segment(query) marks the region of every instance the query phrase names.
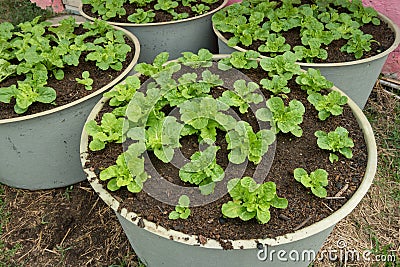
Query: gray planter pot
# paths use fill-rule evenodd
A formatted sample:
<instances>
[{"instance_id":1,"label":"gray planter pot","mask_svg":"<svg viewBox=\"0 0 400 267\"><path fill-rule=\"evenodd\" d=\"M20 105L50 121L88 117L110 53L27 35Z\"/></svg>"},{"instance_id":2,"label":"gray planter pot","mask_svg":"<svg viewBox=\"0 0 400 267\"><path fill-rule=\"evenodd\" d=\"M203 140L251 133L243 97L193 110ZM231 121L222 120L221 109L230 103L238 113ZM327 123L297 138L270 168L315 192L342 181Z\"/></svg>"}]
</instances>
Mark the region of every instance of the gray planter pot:
<instances>
[{"instance_id":1,"label":"gray planter pot","mask_svg":"<svg viewBox=\"0 0 400 267\"><path fill-rule=\"evenodd\" d=\"M400 42L400 32L398 26L391 20L382 14L379 14L380 18L388 24L395 34L395 40L391 47L385 51L375 56L365 59L357 60L349 62L337 63L299 63L303 69L313 68L321 70L321 74L331 81L338 87L342 89L361 109L363 109L378 77L389 54L399 46ZM228 40L213 26L214 31L218 38L219 52L221 54L229 54L236 51L247 51L239 46L231 47L227 45Z\"/></svg>"},{"instance_id":2,"label":"gray planter pot","mask_svg":"<svg viewBox=\"0 0 400 267\"><path fill-rule=\"evenodd\" d=\"M223 4L216 9L202 15L191 18L176 21L157 23L136 24L132 23L121 23L106 21L111 24L122 27L133 33L139 39L141 46L141 53L138 62L144 62L151 63L157 54L166 51L170 53L170 59L175 59L181 56L181 52L191 51L196 52L201 48L206 48L214 53L218 53L217 38L212 29L212 25L211 18L213 14L225 6L228 0L225 0ZM82 11L82 6L79 7L80 14L84 17L90 20L94 20L94 18L89 16Z\"/></svg>"},{"instance_id":3,"label":"gray planter pot","mask_svg":"<svg viewBox=\"0 0 400 267\"><path fill-rule=\"evenodd\" d=\"M140 47L137 38L129 32L121 28L115 27L125 32L135 45L135 54L133 59L126 70L106 86L83 98L66 105L43 112L11 119L0 120L0 183L13 187L33 190L54 188L67 186L85 180L86 177L81 167L79 153L80 135L87 117L93 107L101 98L103 93L119 82L131 72L138 59L140 52Z\"/></svg>"},{"instance_id":4,"label":"gray planter pot","mask_svg":"<svg viewBox=\"0 0 400 267\"><path fill-rule=\"evenodd\" d=\"M367 146L368 154L368 161L362 183L351 199L348 200L344 206L323 220L297 231L271 239L229 240L234 248L230 250L224 250L217 240L209 239L203 244L199 244L199 236L188 235L178 231L166 229L141 217L133 211L123 207L120 201L113 197L101 183L96 173L85 167L87 160L89 142L87 133L83 130L81 141L81 155L82 165L92 187L104 202L114 210L135 252L144 263L149 267L169 266L180 267L227 266L231 267L254 266L307 266L313 259L336 224L353 210L365 195L372 183L377 168L377 149L372 129L367 119L361 110L350 98L348 103L362 129ZM102 108L107 99L103 98L94 108L90 114L87 121L93 120ZM279 261L276 254L281 250L285 252L287 261ZM268 249L260 250L256 247L258 243L268 245ZM292 253L299 252L300 256L291 260L288 256ZM334 86L333 90L341 91ZM264 262L258 258L263 259L267 257ZM274 254L271 259L270 253Z\"/></svg>"}]
</instances>

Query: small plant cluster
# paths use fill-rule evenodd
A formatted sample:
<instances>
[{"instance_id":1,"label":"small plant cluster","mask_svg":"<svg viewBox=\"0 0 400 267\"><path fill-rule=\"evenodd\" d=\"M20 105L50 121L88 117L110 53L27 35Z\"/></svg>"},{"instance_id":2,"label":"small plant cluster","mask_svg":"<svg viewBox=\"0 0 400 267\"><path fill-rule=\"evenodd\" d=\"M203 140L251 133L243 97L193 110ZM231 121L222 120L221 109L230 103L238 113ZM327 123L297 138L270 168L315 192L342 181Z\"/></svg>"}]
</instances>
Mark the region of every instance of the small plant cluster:
<instances>
[{"instance_id":1,"label":"small plant cluster","mask_svg":"<svg viewBox=\"0 0 400 267\"><path fill-rule=\"evenodd\" d=\"M245 0L240 3L233 4L217 12L213 17L213 23L216 29L223 33L230 33L230 37L227 44L232 47L238 45L246 48L256 42L262 43L258 47L258 51L267 56L274 56L289 51L295 52L299 61L313 62L316 58L323 60L327 59L328 55L326 48L333 41L342 39L346 40L346 44L341 47L341 52L353 54L356 59L360 59L364 53L371 50L371 43L376 42L370 34L365 33L360 29L364 25L370 23L377 25L381 24L377 13L372 7L364 7L361 0L316 0L311 4L302 4L301 0L266 1L250 0ZM294 29L300 29L301 45L292 47L287 43L283 33Z\"/></svg>"},{"instance_id":2,"label":"small plant cluster","mask_svg":"<svg viewBox=\"0 0 400 267\"><path fill-rule=\"evenodd\" d=\"M118 18L127 15L127 20L132 23L141 24L155 22L156 12L161 12L172 16L172 20L181 20L189 17L189 13L185 12L179 11L178 7L181 6L188 8L197 15L200 15L210 10L210 6L219 0L203 0L199 1L193 0L119 0L115 1L101 0L83 0L82 3L91 6L91 12L99 15L104 20L109 20L118 17ZM124 5L131 5L135 7L135 12L128 15Z\"/></svg>"},{"instance_id":3,"label":"small plant cluster","mask_svg":"<svg viewBox=\"0 0 400 267\"><path fill-rule=\"evenodd\" d=\"M5 22L0 24L0 83L10 77L19 76L23 78L11 86L0 88L0 102L9 103L15 98L14 111L18 114L25 113L33 102L52 103L56 100L56 90L46 85L50 76L54 77L58 80L65 78L63 69L67 66L78 66L81 56L86 54L85 60L94 62L99 69L106 70L110 68L118 71L122 69L122 63L126 58L127 53L131 51L130 46L125 43L124 32L116 30L103 21L87 22L83 23L84 34L76 34L75 30L79 27L74 18L70 17L62 20L59 26L53 26L48 22L39 22L40 17L36 17L34 20L22 23L15 27L11 23ZM83 71L82 78L76 78L77 83L84 85L87 90L91 90L93 81L88 71Z\"/></svg>"},{"instance_id":4,"label":"small plant cluster","mask_svg":"<svg viewBox=\"0 0 400 267\"><path fill-rule=\"evenodd\" d=\"M228 178L228 190L232 200L222 205L222 214L227 217L248 220L255 218L261 223L267 223L270 219L270 208L286 208L288 204L287 200L278 196L275 183L269 181L258 185L252 177L230 177L218 163L217 152L222 148L216 144L218 134L224 134L227 145L228 159L231 164L241 164L249 160L257 166L266 154L270 145L274 142L276 134L291 134L299 139L302 135L301 124L305 110L303 104L295 99L285 103L287 97L284 90L279 90L274 81L279 80L282 87L287 87L289 80L296 82L308 95L308 99L323 116L319 118L326 121L331 116L340 115L347 100L333 91L326 95L326 90L334 86L316 70L302 71L296 61L295 53L290 52L271 58L258 59L259 53L255 51L236 52L214 63L212 54L207 49L202 49L196 54L186 51L177 61L168 61L168 52L160 53L152 64L140 63L134 69L147 79L142 84L137 76L131 76L105 95L110 106L114 107L113 111L103 115L98 123L94 120L87 122L85 129L92 139L88 147L92 150L103 150L109 142L130 144L118 158L115 164L100 171L100 180L107 181L107 188L113 192L124 186L133 193L140 192L149 175L145 170L144 151L151 151L161 162L170 163L181 146L181 139L186 136L194 136L204 148L192 154L187 163L180 167L179 176L182 181L198 188L202 195L213 194L216 183ZM340 127L335 131L327 133L320 131L315 132L320 147L350 157L352 144L344 128ZM328 173L320 168L309 174L301 167L294 171L294 178L312 191L317 197L326 197L326 191L324 187L328 185ZM233 82L231 88L224 88L224 79L219 75L233 68L242 69L255 69L260 68L268 73L260 84L239 79ZM246 121L229 114L230 109L236 110L236 114L244 114L252 111L260 122L270 122L271 129L263 128L256 130ZM171 219L186 219L190 214L188 196L182 196L176 209L169 214ZM264 100L264 94L259 90L269 90L272 95L268 100ZM177 115L166 115L167 111L178 109ZM212 96L214 91L222 89L222 93L217 97Z\"/></svg>"}]
</instances>

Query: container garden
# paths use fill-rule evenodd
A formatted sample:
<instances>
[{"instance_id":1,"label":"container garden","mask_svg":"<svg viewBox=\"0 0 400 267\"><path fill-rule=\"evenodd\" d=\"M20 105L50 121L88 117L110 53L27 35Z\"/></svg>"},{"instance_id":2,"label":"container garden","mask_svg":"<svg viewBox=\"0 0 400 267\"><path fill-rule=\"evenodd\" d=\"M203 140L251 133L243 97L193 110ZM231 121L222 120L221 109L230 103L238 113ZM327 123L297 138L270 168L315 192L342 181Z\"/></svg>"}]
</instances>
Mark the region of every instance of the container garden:
<instances>
[{"instance_id":1,"label":"container garden","mask_svg":"<svg viewBox=\"0 0 400 267\"><path fill-rule=\"evenodd\" d=\"M106 20L110 24L122 27L128 30L138 37L141 45L141 53L139 58L139 62L145 62L149 63L153 61L155 56L164 51L168 51L171 59L179 57L181 52L188 51L196 52L201 48L206 48L216 54L218 50L217 39L212 29L211 16L217 11L224 7L228 0L194 1L168 1L156 0L142 1L141 5L138 0L133 4L128 4L127 1L121 1L113 2L113 7L106 1L101 1L85 0L80 8L80 14L91 21L95 18L100 18Z\"/></svg>"},{"instance_id":2,"label":"container garden","mask_svg":"<svg viewBox=\"0 0 400 267\"><path fill-rule=\"evenodd\" d=\"M400 36L398 27L393 21L369 7L364 7L361 1L344 1L315 1L311 4L307 1L287 1L280 4L274 1L268 2L245 1L231 5L216 13L213 17L213 25L214 31L218 37L219 53L230 53L238 51L254 50L260 52L261 56L273 56L289 50L296 53L300 65L305 69L310 67L319 69L324 76L340 88L362 108L365 104L388 56L400 44Z\"/></svg>"},{"instance_id":3,"label":"container garden","mask_svg":"<svg viewBox=\"0 0 400 267\"><path fill-rule=\"evenodd\" d=\"M1 24L0 37L1 42L0 63L0 133L2 137L0 143L0 182L9 186L31 190L63 187L82 181L86 178L80 167L79 148L80 136L86 117L104 93L130 73L139 56L140 48L137 38L129 32L121 28L109 25L101 21L79 24L72 17L63 20L58 24L52 25L46 22L39 23L38 18L14 28L11 24L5 23ZM100 56L103 49L112 57ZM120 48L118 56L115 52Z\"/></svg>"},{"instance_id":4,"label":"container garden","mask_svg":"<svg viewBox=\"0 0 400 267\"><path fill-rule=\"evenodd\" d=\"M166 53L158 55L153 64L139 63L134 69L140 73L128 78L123 88L134 96L118 99L120 88L100 100L89 115L81 138L81 156L82 166L92 187L115 212L137 255L148 266L303 266L311 262L336 223L351 212L366 193L371 184L376 170L377 158L376 146L371 126L357 105L316 70L302 71L289 52L274 58L260 58L250 56L254 51L215 56L203 49L197 54L187 53L176 61L169 62ZM101 141L98 137L108 126L115 125L111 133L119 133L119 137ZM336 145L334 152L325 149Z\"/></svg>"}]
</instances>

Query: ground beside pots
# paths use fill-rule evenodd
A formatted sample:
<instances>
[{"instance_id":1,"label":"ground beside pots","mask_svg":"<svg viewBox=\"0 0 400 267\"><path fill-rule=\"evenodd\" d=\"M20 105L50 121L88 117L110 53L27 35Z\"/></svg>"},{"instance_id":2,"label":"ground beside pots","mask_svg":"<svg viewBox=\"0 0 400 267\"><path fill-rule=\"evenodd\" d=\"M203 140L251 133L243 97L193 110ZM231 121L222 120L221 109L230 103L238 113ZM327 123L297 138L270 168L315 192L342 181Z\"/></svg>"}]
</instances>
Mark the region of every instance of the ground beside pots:
<instances>
[{"instance_id":1,"label":"ground beside pots","mask_svg":"<svg viewBox=\"0 0 400 267\"><path fill-rule=\"evenodd\" d=\"M299 64L304 68L310 67L319 69L325 77L332 81L357 103L359 107L363 108L388 55L400 44L399 28L391 20L382 14L377 13L377 18L381 19L381 25L372 24L373 12L371 8L363 8L361 1L351 7L346 6L349 1L343 1L336 6L331 0L324 4L330 4L330 8L340 6L337 11L325 8L326 6L315 4L316 8L313 13L307 15L305 6L310 5L308 1L300 1L304 5L296 4L287 4L288 8L281 7L274 10L268 6L263 12L261 8L246 8L252 1L245 1L225 8L216 14L213 19L214 30L218 37L219 47L219 53L231 53L235 51L256 50L261 46L265 46L261 50L262 56L272 56L290 49L302 57L307 54L306 58L299 59ZM251 29L247 31L234 26L235 20L230 19L229 16L240 16L251 12L262 12L266 17L259 22L260 18L255 22L247 21L244 17L243 25L248 25ZM359 41L352 41L355 46L350 48L340 49L354 36L360 35ZM288 21L297 22L301 16L301 26L292 28L281 26L286 22L290 25ZM337 32L337 28L341 31L342 37L338 40L336 36L331 43L332 36L325 35ZM366 33L372 35L377 42L369 40L370 36L360 34L360 29ZM358 14L364 18L349 18L346 14ZM355 57L354 53L359 53L364 49L362 56ZM225 25L224 18L228 21L232 21L232 25ZM304 30L301 37L298 32L300 28ZM322 30L317 27L315 23L322 25ZM356 26L353 34L351 29L352 25ZM267 36L269 31L275 38ZM310 50L302 50L302 45ZM349 7L352 11L345 11ZM338 27L340 21L343 25ZM235 14L233 10L237 10Z\"/></svg>"},{"instance_id":2,"label":"ground beside pots","mask_svg":"<svg viewBox=\"0 0 400 267\"><path fill-rule=\"evenodd\" d=\"M96 61L85 61L85 56L90 54L94 49L100 49L103 42L99 41L96 48L87 51L83 50L79 61L73 63L61 63L62 56L55 56L48 61L44 59L58 49L67 42L73 40L66 47L72 48L75 44L77 53L79 43L73 33L68 31L68 26L73 24L73 20L67 19L61 23L63 30L54 35L56 40L47 44L43 36L44 32L40 33L41 26L29 21L22 26L27 36L32 33L37 35L31 38L21 39L12 34L8 37L8 41L11 45L5 48L5 60L13 53L22 54L19 64L15 58L10 65L3 65L11 71L0 84L2 95L0 127L0 134L4 137L0 142L2 162L0 169L0 182L15 187L34 190L61 187L76 183L85 179L83 172L79 168L79 143L80 135L86 116L102 94L129 74L136 62L140 52L139 42L135 36L119 27L109 26L100 22L83 24L81 25L96 25L92 30L101 29L100 34L93 37L88 36L89 40L93 40L110 30L123 33L123 37L129 45L129 52L124 58L120 58L121 66L119 70L108 68L103 70L96 66ZM27 99L32 98L32 104L27 106L27 112L20 114L14 113L13 106L23 101L22 94L18 95L17 88L21 86L23 79L31 75L29 70L36 68L36 63L41 69L44 65L51 66L50 61L55 72L40 72L47 78L42 82L44 87L30 88L25 87ZM89 71L89 78L94 78L93 85L78 83L77 78L83 80L82 74L84 70ZM24 49L30 50L36 62L32 63L29 53L17 48L21 44L20 40L24 40ZM82 36L84 28L76 26L75 36ZM64 79L56 80L54 73L59 73L64 69ZM39 102L35 102L34 97L47 89L48 95L36 98ZM35 52L31 50L39 46L35 41L42 40L43 47ZM19 76L13 72L22 67L24 63L26 68ZM72 61L72 54L64 54L64 59ZM92 86L92 90L86 90L85 86ZM11 87L19 81L18 87ZM49 95L56 99L48 99ZM113 45L110 39L108 44ZM108 47L106 41L104 47ZM115 48L119 45L114 43Z\"/></svg>"},{"instance_id":3,"label":"ground beside pots","mask_svg":"<svg viewBox=\"0 0 400 267\"><path fill-rule=\"evenodd\" d=\"M350 136L355 140L354 157L348 165L343 165L348 161L342 157L337 165L329 164L329 153L310 151L315 144L314 132L306 120L321 127L321 122L316 123L317 112L305 101L306 110L311 112L310 117L304 119L304 136L298 139L290 133L277 135L277 152L267 180L273 180L278 186L278 196L287 197L289 202L289 209L271 210L271 221L265 225L260 225L253 219L247 222L224 218L220 212L220 207L230 199L229 194L205 207L191 207L192 213L187 221L168 221L168 213L173 210L171 206L146 196L144 191L133 195L124 189L111 194L104 189L105 184L97 179L99 172L102 177L105 168L113 164L118 153L110 160L112 150L122 152L122 146L110 143L103 152L88 153L87 146L90 140L86 134L82 134L82 163L95 190L117 213L123 226L133 225L127 232L139 230L136 236L145 234L148 239L156 232L159 236L155 237L164 251L171 248L164 257L154 257L155 254L160 255L158 250L139 247L146 242L136 242L134 237L130 240L139 256L151 266L187 264L187 260L183 263L179 255L185 255L189 249L208 257L200 262L189 262L194 266L201 266L210 259L210 265L221 259L221 255L229 255L231 259L223 262L234 262L242 266L249 263L253 266L266 264L257 259L258 243L271 245L286 244L287 253L296 246L288 241L301 239L302 234L318 239L307 243L307 247L301 249L318 250L324 239L336 222L348 214L357 204L368 189L372 181L376 166L376 149L374 145L373 135L369 127L363 132L353 132L361 121L368 123L354 103L349 101L351 107L360 118L353 120L341 116L329 118L329 126L333 129L342 123L352 130ZM310 170L322 165L334 179L329 181L328 196L337 196L322 205L322 200L310 194L300 185L293 181L292 167L282 160L293 156L292 165L305 164ZM299 147L307 140L312 140L313 145L305 144L306 149L297 154L292 151L285 151L281 145L286 142L291 147ZM87 120L93 120L106 101L104 98ZM171 179L167 172L156 163L156 169L162 173L166 179ZM337 211L335 216L325 212L324 204ZM306 157L310 154L318 157L318 163L314 164ZM322 230L320 239L308 230L313 229ZM253 58L245 64L250 69L257 61ZM339 193L344 183L349 183L343 195ZM286 103L293 99L294 89L291 94L287 93ZM128 178L128 190L130 191L135 187L129 187L130 182L139 182L138 177L133 181ZM311 211L317 213L321 211L326 214L308 217ZM295 212L293 204L305 208L300 212ZM249 72L243 71L254 80L262 80ZM112 190L116 190L114 182L109 182L107 186ZM234 236L232 231L224 231L238 228L242 230ZM183 153L187 158L198 148L194 147L194 151ZM334 174L336 168L343 169L342 175L338 173ZM345 108L347 115L352 113L351 108ZM278 169L282 170L280 176L273 172ZM149 158L157 162L156 158L149 153ZM245 233L252 233L251 237L244 238ZM211 256L209 250L216 252L217 256ZM289 226L287 233L279 232ZM173 248L169 242L176 244L179 248ZM289 193L289 188L294 188L294 194ZM288 198L298 196L300 201ZM102 113L113 110L107 107ZM273 164L281 164L286 167L278 167ZM311 203L319 203L314 208ZM129 220L134 222L138 227L131 224ZM178 179L172 181L179 185ZM146 192L146 181L143 188ZM139 229L144 228L152 233ZM306 129L313 132L307 134ZM207 59L204 65L209 65ZM344 172L350 176L344 177ZM198 259L194 255L191 259ZM190 196L191 201L196 199ZM148 181L154 179L153 175ZM290 88L295 84L290 83ZM304 95L305 91L300 90ZM367 148L371 143L372 147Z\"/></svg>"},{"instance_id":4,"label":"ground beside pots","mask_svg":"<svg viewBox=\"0 0 400 267\"><path fill-rule=\"evenodd\" d=\"M188 51L196 52L201 48L206 48L215 53L218 49L216 36L212 30L211 16L226 5L227 0L221 1L209 1L214 4L199 3L199 5L206 5L211 7L210 10L197 14L188 7L180 5L175 9L171 9L168 11L158 10L154 10L154 1L149 1L149 6L144 8L146 11L151 10L157 13L154 18L154 22L146 20L134 23L127 20L128 15L132 14L136 9L135 5L125 4L127 14L118 19L118 17L107 19L110 24L122 27L132 32L139 39L142 51L138 62L145 62L149 63L153 61L155 56L162 52L166 51L170 53L170 58L173 59L181 56L181 52ZM80 14L90 20L102 17L97 13L91 12L91 7L95 4L83 4L80 8ZM173 20L172 15L168 13L174 10L178 10L175 12L191 14L189 18L182 18ZM188 2L190 5L195 6L194 3ZM155 22L157 21L160 16L160 22ZM174 1L170 2L179 3Z\"/></svg>"}]
</instances>

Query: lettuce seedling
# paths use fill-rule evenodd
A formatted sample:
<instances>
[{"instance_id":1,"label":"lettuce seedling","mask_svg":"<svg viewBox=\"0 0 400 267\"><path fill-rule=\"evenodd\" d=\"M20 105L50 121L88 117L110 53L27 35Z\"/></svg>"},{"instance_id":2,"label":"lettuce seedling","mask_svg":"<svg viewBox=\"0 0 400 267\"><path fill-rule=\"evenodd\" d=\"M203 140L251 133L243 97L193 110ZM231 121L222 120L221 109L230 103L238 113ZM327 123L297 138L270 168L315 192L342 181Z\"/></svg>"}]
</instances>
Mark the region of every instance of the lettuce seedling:
<instances>
[{"instance_id":1,"label":"lettuce seedling","mask_svg":"<svg viewBox=\"0 0 400 267\"><path fill-rule=\"evenodd\" d=\"M178 7L179 3L177 1L169 0L158 0L156 4L154 6L155 10L161 10L168 11L172 10L177 7Z\"/></svg>"},{"instance_id":2,"label":"lettuce seedling","mask_svg":"<svg viewBox=\"0 0 400 267\"><path fill-rule=\"evenodd\" d=\"M182 52L182 57L181 57L177 60L183 64L183 65L188 66L193 68L206 67L211 67L212 65L212 60L213 54L208 50L203 48L199 50L197 56L195 53L189 52Z\"/></svg>"},{"instance_id":3,"label":"lettuce seedling","mask_svg":"<svg viewBox=\"0 0 400 267\"><path fill-rule=\"evenodd\" d=\"M334 152L338 152L347 158L352 158L353 154L351 148L354 147L354 143L352 139L348 135L348 130L342 127L337 127L335 130L328 133L320 130L315 132L315 136L318 138L317 141L318 146L322 149L329 150ZM338 161L338 157L335 153L330 153L329 159L331 163Z\"/></svg>"},{"instance_id":4,"label":"lettuce seedling","mask_svg":"<svg viewBox=\"0 0 400 267\"><path fill-rule=\"evenodd\" d=\"M295 63L297 59L296 55L292 52L288 51L283 54L284 55L279 55L273 58L263 58L260 60L260 64L263 69L268 72L268 76L272 77L275 75L282 75L285 79L290 80L294 74L300 74L301 70L299 65Z\"/></svg>"},{"instance_id":5,"label":"lettuce seedling","mask_svg":"<svg viewBox=\"0 0 400 267\"><path fill-rule=\"evenodd\" d=\"M103 20L107 20L111 18L118 17L116 16L120 17L126 14L126 11L124 7L123 9L123 4L124 4L126 0L115 0L111 1L97 0L82 0L82 3L91 5L92 8L91 11L98 14L102 17Z\"/></svg>"},{"instance_id":6,"label":"lettuce seedling","mask_svg":"<svg viewBox=\"0 0 400 267\"><path fill-rule=\"evenodd\" d=\"M356 30L354 31L353 31L352 35L348 41L345 45L341 47L341 52L346 52L350 54L353 53L355 58L359 59L363 56L364 52L372 51L371 50L371 43L375 42L378 43L377 41L373 40L373 36L369 34L365 34L360 30Z\"/></svg>"},{"instance_id":7,"label":"lettuce seedling","mask_svg":"<svg viewBox=\"0 0 400 267\"><path fill-rule=\"evenodd\" d=\"M322 76L320 70L318 69L308 68L307 72L303 72L299 75L296 78L296 83L300 85L302 90L306 90L308 94L310 94L314 92L318 92L323 89L328 89L332 87L333 87L333 83L325 78L326 77Z\"/></svg>"},{"instance_id":8,"label":"lettuce seedling","mask_svg":"<svg viewBox=\"0 0 400 267\"><path fill-rule=\"evenodd\" d=\"M203 97L205 98L200 98L191 99L179 105L181 117L182 121L192 127L200 133L200 140L209 140L216 141L217 128L223 131L228 131L234 128L237 123L235 118L220 111L225 111L229 109L229 106L213 98Z\"/></svg>"},{"instance_id":9,"label":"lettuce seedling","mask_svg":"<svg viewBox=\"0 0 400 267\"><path fill-rule=\"evenodd\" d=\"M14 110L17 114L21 114L27 111L29 107L35 102L48 103L52 103L56 98L56 92L53 88L45 86L46 82L47 75L45 73L45 77L38 77L39 72L34 74L36 75L28 74L26 79L23 81L17 81L18 86L14 85L8 86L10 87L0 88L0 102L10 103L11 99L15 98Z\"/></svg>"},{"instance_id":10,"label":"lettuce seedling","mask_svg":"<svg viewBox=\"0 0 400 267\"><path fill-rule=\"evenodd\" d=\"M224 171L222 167L216 163L216 154L220 147L216 146L209 146L203 151L197 151L190 157L191 161L183 166L179 171L179 175L182 181L197 185L199 185L200 192L204 195L208 195L213 193L215 187L215 183L223 180L224 176Z\"/></svg>"},{"instance_id":11,"label":"lettuce seedling","mask_svg":"<svg viewBox=\"0 0 400 267\"><path fill-rule=\"evenodd\" d=\"M176 72L180 70L181 66L176 62L171 62L167 63L169 57L169 53L167 52L162 52L155 57L152 64L146 63L140 63L135 66L134 70L146 76L155 78L158 74L164 70L170 69L172 72Z\"/></svg>"},{"instance_id":12,"label":"lettuce seedling","mask_svg":"<svg viewBox=\"0 0 400 267\"><path fill-rule=\"evenodd\" d=\"M87 71L83 71L82 74L82 79L78 78L76 78L77 83L84 85L86 90L90 90L92 89L93 79L90 78L90 73Z\"/></svg>"},{"instance_id":13,"label":"lettuce seedling","mask_svg":"<svg viewBox=\"0 0 400 267\"><path fill-rule=\"evenodd\" d=\"M287 87L288 81L287 79L283 77L278 75L275 75L270 79L265 78L260 81L260 82L264 89L266 89L270 91L275 95L281 94L282 93L286 94L290 93L290 89L291 88Z\"/></svg>"},{"instance_id":14,"label":"lettuce seedling","mask_svg":"<svg viewBox=\"0 0 400 267\"><path fill-rule=\"evenodd\" d=\"M304 186L307 188L311 188L311 192L316 196L321 198L325 198L327 196L327 192L325 188L324 187L328 185L328 173L323 169L318 169L314 171L309 174L302 168L296 168L294 171L294 176L295 180L299 182Z\"/></svg>"},{"instance_id":15,"label":"lettuce seedling","mask_svg":"<svg viewBox=\"0 0 400 267\"><path fill-rule=\"evenodd\" d=\"M248 82L246 86L246 80L236 80L234 83L234 91L228 90L223 92L222 96L218 98L218 100L230 106L240 107L239 108L240 113L246 113L251 103L257 104L263 101L263 95L253 92L259 89L259 84L252 82Z\"/></svg>"},{"instance_id":16,"label":"lettuce seedling","mask_svg":"<svg viewBox=\"0 0 400 267\"><path fill-rule=\"evenodd\" d=\"M191 212L190 207L189 209L190 201L189 196L183 195L179 197L178 204L173 212L172 210L169 215L169 219L175 220L178 219L186 219L190 216Z\"/></svg>"},{"instance_id":17,"label":"lettuce seedling","mask_svg":"<svg viewBox=\"0 0 400 267\"><path fill-rule=\"evenodd\" d=\"M146 148L153 151L156 157L165 163L167 163L171 161L173 157L175 148L179 148L180 146L179 140L180 136L180 132L183 126L178 122L177 122L175 117L167 116L157 121L148 128L145 133L146 139Z\"/></svg>"},{"instance_id":18,"label":"lettuce seedling","mask_svg":"<svg viewBox=\"0 0 400 267\"><path fill-rule=\"evenodd\" d=\"M109 103L109 105L115 107L128 104L130 100L131 100L133 96L140 87L141 85L139 78L136 76L129 76L125 79L125 83L120 83L115 86L114 86L113 90L104 93L103 96L109 98L110 98Z\"/></svg>"},{"instance_id":19,"label":"lettuce seedling","mask_svg":"<svg viewBox=\"0 0 400 267\"><path fill-rule=\"evenodd\" d=\"M128 16L128 21L139 24L142 23L146 23L153 22L155 15L155 13L151 10L144 11L146 10L139 8L135 10L137 11L136 12Z\"/></svg>"},{"instance_id":20,"label":"lettuce seedling","mask_svg":"<svg viewBox=\"0 0 400 267\"><path fill-rule=\"evenodd\" d=\"M263 52L269 53L271 56L275 56L279 53L282 53L290 50L290 45L286 43L286 39L281 35L278 35L273 33L273 34L268 35L266 42L258 47L258 51Z\"/></svg>"},{"instance_id":21,"label":"lettuce seedling","mask_svg":"<svg viewBox=\"0 0 400 267\"><path fill-rule=\"evenodd\" d=\"M331 115L337 116L341 114L342 114L343 110L342 106L346 104L347 102L347 97L342 95L338 92L337 91L333 91L326 95L322 95L318 93L313 93L308 96L308 101L315 107L318 112L319 110L318 116L320 120L325 120Z\"/></svg>"},{"instance_id":22,"label":"lettuce seedling","mask_svg":"<svg viewBox=\"0 0 400 267\"><path fill-rule=\"evenodd\" d=\"M133 193L137 193L141 191L143 187L143 183L147 180L148 174L144 170L144 159L141 155L146 149L144 143L135 143L130 145L127 151L118 156L117 160L115 165L112 165L101 171L99 176L100 180L104 181L109 180L107 184L107 188L111 191L115 191L119 189L124 186L126 186L128 190Z\"/></svg>"},{"instance_id":23,"label":"lettuce seedling","mask_svg":"<svg viewBox=\"0 0 400 267\"><path fill-rule=\"evenodd\" d=\"M268 146L272 144L275 140L275 135L273 131L264 129L256 133L255 134L252 128L247 122L243 121L238 121L234 129L228 132L226 136L226 140L228 144L227 149L231 150L228 156L229 161L235 164L240 164L244 162L247 158L254 163L257 164L262 160L262 156L266 154L268 150Z\"/></svg>"},{"instance_id":24,"label":"lettuce seedling","mask_svg":"<svg viewBox=\"0 0 400 267\"><path fill-rule=\"evenodd\" d=\"M287 208L288 204L287 199L278 197L276 191L276 186L274 182L266 182L262 184L257 184L252 177L245 177L241 179L235 178L229 181L227 186L229 193L233 200L223 204L221 210L224 216L231 218L239 218L244 221L247 221L255 217L259 223L266 224L270 219L270 208L273 207L281 209Z\"/></svg>"},{"instance_id":25,"label":"lettuce seedling","mask_svg":"<svg viewBox=\"0 0 400 267\"><path fill-rule=\"evenodd\" d=\"M299 125L303 120L303 116L305 112L305 108L303 104L299 101L294 99L290 101L288 106L285 106L283 100L279 97L271 97L266 103L272 114L274 127L277 134L280 130L284 133L291 133L297 137L301 137L303 132Z\"/></svg>"},{"instance_id":26,"label":"lettuce seedling","mask_svg":"<svg viewBox=\"0 0 400 267\"><path fill-rule=\"evenodd\" d=\"M234 52L228 57L221 59L218 63L218 68L222 70L228 70L232 68L233 67L239 69L255 69L259 66L257 58L261 55L257 51L249 50L245 52L240 52L238 51Z\"/></svg>"},{"instance_id":27,"label":"lettuce seedling","mask_svg":"<svg viewBox=\"0 0 400 267\"><path fill-rule=\"evenodd\" d=\"M210 11L210 7L203 4L196 4L196 5L191 7L191 10L196 13L199 14L203 14L207 12L209 9Z\"/></svg>"},{"instance_id":28,"label":"lettuce seedling","mask_svg":"<svg viewBox=\"0 0 400 267\"><path fill-rule=\"evenodd\" d=\"M111 142L122 143L123 138L122 133L124 118L117 118L114 114L110 113L105 113L102 118L99 126L95 120L90 121L85 125L85 129L89 136L92 136L92 140L89 144L89 148L93 151L96 151L104 149L106 144Z\"/></svg>"},{"instance_id":29,"label":"lettuce seedling","mask_svg":"<svg viewBox=\"0 0 400 267\"><path fill-rule=\"evenodd\" d=\"M17 67L17 65L14 65L7 61L1 58L0 59L0 83L8 77L15 74Z\"/></svg>"}]
</instances>

